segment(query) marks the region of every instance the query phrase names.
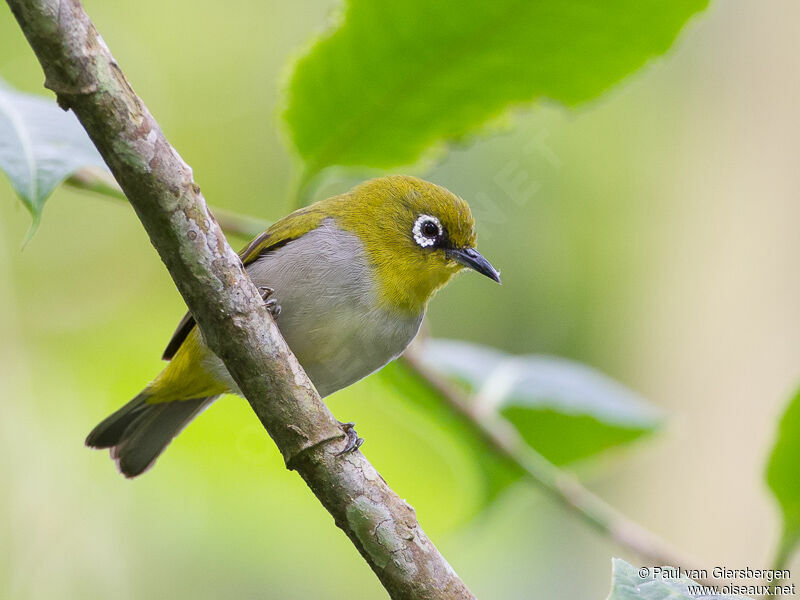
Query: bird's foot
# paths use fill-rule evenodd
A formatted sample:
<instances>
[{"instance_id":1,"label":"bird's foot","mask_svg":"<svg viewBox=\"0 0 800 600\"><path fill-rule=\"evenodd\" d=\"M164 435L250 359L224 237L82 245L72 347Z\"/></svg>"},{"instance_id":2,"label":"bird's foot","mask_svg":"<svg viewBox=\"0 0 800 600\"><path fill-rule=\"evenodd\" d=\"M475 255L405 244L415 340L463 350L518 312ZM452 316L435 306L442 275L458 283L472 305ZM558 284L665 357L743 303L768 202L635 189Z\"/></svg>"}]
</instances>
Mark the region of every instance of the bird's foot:
<instances>
[{"instance_id":1,"label":"bird's foot","mask_svg":"<svg viewBox=\"0 0 800 600\"><path fill-rule=\"evenodd\" d=\"M258 288L262 298L265 302L265 306L271 314L273 318L277 318L281 312L281 306L277 303L277 299L271 297L274 292L273 288L265 286L261 286Z\"/></svg>"},{"instance_id":2,"label":"bird's foot","mask_svg":"<svg viewBox=\"0 0 800 600\"><path fill-rule=\"evenodd\" d=\"M359 437L355 430L355 423L351 422L344 423L340 422L339 423L347 439L347 443L344 449L337 453L337 455L342 455L359 449L365 440Z\"/></svg>"},{"instance_id":3,"label":"bird's foot","mask_svg":"<svg viewBox=\"0 0 800 600\"><path fill-rule=\"evenodd\" d=\"M277 303L277 299L271 298L265 302L265 306L271 314L273 318L277 318L281 312L281 306Z\"/></svg>"}]
</instances>

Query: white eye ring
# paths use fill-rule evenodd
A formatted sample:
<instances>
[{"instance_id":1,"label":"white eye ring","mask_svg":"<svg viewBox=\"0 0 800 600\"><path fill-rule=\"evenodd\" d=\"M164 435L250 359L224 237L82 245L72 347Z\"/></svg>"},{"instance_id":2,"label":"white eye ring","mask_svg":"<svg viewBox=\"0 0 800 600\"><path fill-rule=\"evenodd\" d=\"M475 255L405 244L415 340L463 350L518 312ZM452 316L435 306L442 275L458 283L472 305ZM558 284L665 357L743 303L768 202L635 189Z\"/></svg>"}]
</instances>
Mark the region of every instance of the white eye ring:
<instances>
[{"instance_id":1,"label":"white eye ring","mask_svg":"<svg viewBox=\"0 0 800 600\"><path fill-rule=\"evenodd\" d=\"M436 217L423 214L416 219L412 232L416 243L422 247L428 247L434 245L442 233L442 227L440 222ZM426 222L431 222L435 224L437 228L437 234L433 238L425 236L422 232L422 227Z\"/></svg>"}]
</instances>

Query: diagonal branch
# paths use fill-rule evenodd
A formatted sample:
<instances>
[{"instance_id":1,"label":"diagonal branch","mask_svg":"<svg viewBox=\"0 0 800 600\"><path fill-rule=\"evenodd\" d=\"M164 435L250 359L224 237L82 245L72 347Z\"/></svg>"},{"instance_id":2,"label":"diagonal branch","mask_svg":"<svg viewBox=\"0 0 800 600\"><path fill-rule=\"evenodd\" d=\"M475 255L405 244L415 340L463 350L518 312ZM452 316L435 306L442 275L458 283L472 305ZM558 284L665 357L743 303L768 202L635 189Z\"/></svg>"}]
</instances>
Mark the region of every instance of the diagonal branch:
<instances>
[{"instance_id":1,"label":"diagonal branch","mask_svg":"<svg viewBox=\"0 0 800 600\"><path fill-rule=\"evenodd\" d=\"M219 355L283 455L288 467L297 470L372 568L393 599L467 599L473 596L420 528L412 508L398 497L359 451L338 457L343 435L337 421L327 409L266 311L261 298L207 207L191 171L169 143L148 110L131 87L78 0L6 0L41 64L46 77L45 85L56 93L60 105L75 112L137 213L211 348Z\"/></svg>"}]
</instances>

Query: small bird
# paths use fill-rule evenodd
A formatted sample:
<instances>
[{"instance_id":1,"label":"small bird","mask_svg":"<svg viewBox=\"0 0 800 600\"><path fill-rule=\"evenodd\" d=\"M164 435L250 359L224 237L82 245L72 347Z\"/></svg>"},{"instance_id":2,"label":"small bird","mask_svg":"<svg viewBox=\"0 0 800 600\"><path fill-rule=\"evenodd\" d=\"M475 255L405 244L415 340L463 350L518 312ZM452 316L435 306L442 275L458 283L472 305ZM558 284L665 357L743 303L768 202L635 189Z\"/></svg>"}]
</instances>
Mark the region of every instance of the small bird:
<instances>
[{"instance_id":1,"label":"small bird","mask_svg":"<svg viewBox=\"0 0 800 600\"><path fill-rule=\"evenodd\" d=\"M418 333L429 299L460 270L470 268L500 283L499 272L477 251L474 221L468 203L444 188L411 176L390 176L370 180L345 193L302 208L277 221L239 253L248 274L259 289L285 340L323 398L375 372L402 353ZM130 478L145 472L186 425L223 393L241 393L220 359L208 348L190 313L185 316L178 326L162 357L170 363L139 395L97 425L85 440L88 447L108 448L121 473ZM358 447L362 441L347 423L342 425L349 440L345 452Z\"/></svg>"}]
</instances>

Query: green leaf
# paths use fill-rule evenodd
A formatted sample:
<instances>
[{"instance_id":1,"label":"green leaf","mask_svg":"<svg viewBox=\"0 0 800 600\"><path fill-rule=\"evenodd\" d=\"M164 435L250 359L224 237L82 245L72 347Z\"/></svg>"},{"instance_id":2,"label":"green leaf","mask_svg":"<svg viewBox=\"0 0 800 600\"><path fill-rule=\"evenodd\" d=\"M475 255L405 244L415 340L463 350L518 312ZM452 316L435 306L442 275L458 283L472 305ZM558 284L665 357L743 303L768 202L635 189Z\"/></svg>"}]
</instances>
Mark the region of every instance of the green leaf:
<instances>
[{"instance_id":1,"label":"green leaf","mask_svg":"<svg viewBox=\"0 0 800 600\"><path fill-rule=\"evenodd\" d=\"M798 390L787 407L779 423L776 441L767 465L766 476L768 485L779 502L783 518L783 537L779 554L788 557L800 539L800 478L798 474L800 463L800 390Z\"/></svg>"},{"instance_id":2,"label":"green leaf","mask_svg":"<svg viewBox=\"0 0 800 600\"><path fill-rule=\"evenodd\" d=\"M30 212L33 218L32 232L38 224L45 200L64 179L76 171L87 166L96 166L105 168L105 164L73 113L62 111L54 100L15 91L0 79L0 169L7 174L14 189Z\"/></svg>"},{"instance_id":3,"label":"green leaf","mask_svg":"<svg viewBox=\"0 0 800 600\"><path fill-rule=\"evenodd\" d=\"M612 579L612 588L607 600L696 600L700 597L704 600L743 600L745 596L722 595L718 592L722 585L718 586L719 589L707 589L686 576L676 577L670 577L658 575L654 576L652 567L647 568L648 575L642 576L643 572L621 559L615 558L612 561L613 570ZM662 568L668 572L678 570L668 567Z\"/></svg>"},{"instance_id":4,"label":"green leaf","mask_svg":"<svg viewBox=\"0 0 800 600\"><path fill-rule=\"evenodd\" d=\"M509 105L548 99L571 107L596 97L651 58L667 51L688 19L707 5L707 0L610 0L600 3L595 0L468 0L457 2L347 0L342 23L322 37L297 64L289 85L286 117L295 146L306 165L307 177L332 165L385 168L414 161L436 142L461 138L504 111Z\"/></svg>"},{"instance_id":5,"label":"green leaf","mask_svg":"<svg viewBox=\"0 0 800 600\"><path fill-rule=\"evenodd\" d=\"M426 363L443 375L460 380L477 399L479 410L498 411L515 426L527 443L553 463L562 465L595 455L604 450L627 443L655 430L661 421L659 413L631 391L604 375L584 365L556 357L540 356L512 356L497 350L460 341L428 340L421 346L421 354Z\"/></svg>"}]
</instances>

